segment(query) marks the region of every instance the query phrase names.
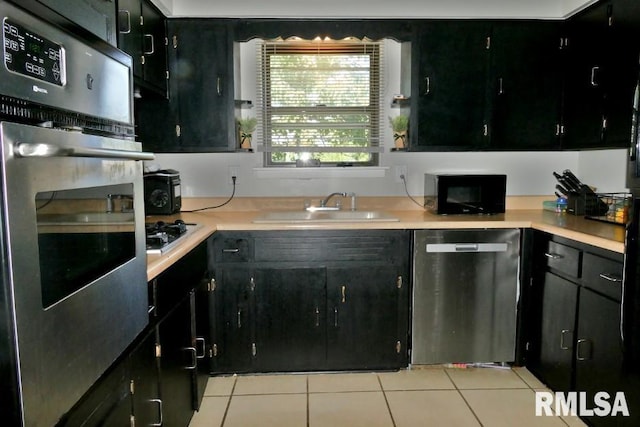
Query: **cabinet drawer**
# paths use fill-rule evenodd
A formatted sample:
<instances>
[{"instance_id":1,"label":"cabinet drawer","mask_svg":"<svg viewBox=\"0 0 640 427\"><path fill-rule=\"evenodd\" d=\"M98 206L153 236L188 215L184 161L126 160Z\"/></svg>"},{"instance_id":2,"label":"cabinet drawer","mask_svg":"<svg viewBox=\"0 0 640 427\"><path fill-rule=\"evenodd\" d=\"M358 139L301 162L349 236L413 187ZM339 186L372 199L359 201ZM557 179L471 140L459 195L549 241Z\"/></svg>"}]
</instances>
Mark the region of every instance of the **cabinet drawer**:
<instances>
[{"instance_id":1,"label":"cabinet drawer","mask_svg":"<svg viewBox=\"0 0 640 427\"><path fill-rule=\"evenodd\" d=\"M246 262L252 260L252 241L248 238L223 237L215 240L214 247L214 259L218 262Z\"/></svg>"},{"instance_id":2,"label":"cabinet drawer","mask_svg":"<svg viewBox=\"0 0 640 427\"><path fill-rule=\"evenodd\" d=\"M584 253L584 263L582 275L584 285L594 290L619 301L621 300L622 290L623 263L613 260L588 253Z\"/></svg>"},{"instance_id":3,"label":"cabinet drawer","mask_svg":"<svg viewBox=\"0 0 640 427\"><path fill-rule=\"evenodd\" d=\"M547 267L552 268L572 277L578 278L580 277L581 251L575 248L561 244L556 242L550 241L544 254Z\"/></svg>"}]
</instances>

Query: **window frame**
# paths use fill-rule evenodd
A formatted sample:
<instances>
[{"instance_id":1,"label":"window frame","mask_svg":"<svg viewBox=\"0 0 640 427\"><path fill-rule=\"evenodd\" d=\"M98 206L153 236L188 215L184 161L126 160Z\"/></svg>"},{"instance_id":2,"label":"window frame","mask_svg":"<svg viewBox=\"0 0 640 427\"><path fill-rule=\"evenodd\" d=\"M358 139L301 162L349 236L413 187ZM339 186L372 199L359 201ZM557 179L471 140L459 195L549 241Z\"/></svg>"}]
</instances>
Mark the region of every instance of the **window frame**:
<instances>
[{"instance_id":1,"label":"window frame","mask_svg":"<svg viewBox=\"0 0 640 427\"><path fill-rule=\"evenodd\" d=\"M382 104L384 76L383 55L383 42L350 38L343 40L303 40L294 37L293 40L264 40L258 43L258 69L259 105L260 111L258 115L262 145L264 153L263 167L289 167L312 166L329 167L352 166L358 167L379 166L380 162L379 154L383 149L381 141L384 134L381 124L385 111ZM321 106L271 107L271 82L267 75L270 71L272 55L281 54L283 50L290 54L308 54L313 51L320 54L369 54L369 105L355 106L339 106L333 107ZM366 114L370 117L366 127L369 133L368 144L364 147L357 147L353 150L348 149L352 147L333 147L327 150L308 150L312 154L320 152L340 152L344 153L365 152L370 154L369 161L341 161L314 163L306 163L302 161L274 161L272 154L276 152L306 152L299 146L291 150L281 149L271 150L271 119L275 112L304 112L312 113L317 112L328 112ZM349 45L353 47L344 50L344 47ZM277 45L282 49L279 53Z\"/></svg>"}]
</instances>

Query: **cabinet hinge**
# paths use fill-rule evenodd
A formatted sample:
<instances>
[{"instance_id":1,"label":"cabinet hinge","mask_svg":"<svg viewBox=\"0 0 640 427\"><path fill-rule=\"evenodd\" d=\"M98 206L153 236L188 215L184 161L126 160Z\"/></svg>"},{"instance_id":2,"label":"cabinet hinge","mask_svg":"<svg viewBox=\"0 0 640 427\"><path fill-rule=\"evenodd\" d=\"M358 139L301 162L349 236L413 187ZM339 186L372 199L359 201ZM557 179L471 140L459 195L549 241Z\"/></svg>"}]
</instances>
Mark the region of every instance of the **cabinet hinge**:
<instances>
[{"instance_id":1,"label":"cabinet hinge","mask_svg":"<svg viewBox=\"0 0 640 427\"><path fill-rule=\"evenodd\" d=\"M611 4L610 3L607 7L608 26L610 26L610 28L613 24L613 5Z\"/></svg>"},{"instance_id":2,"label":"cabinet hinge","mask_svg":"<svg viewBox=\"0 0 640 427\"><path fill-rule=\"evenodd\" d=\"M175 132L177 137L180 137L181 135L181 128L179 124L175 126Z\"/></svg>"},{"instance_id":3,"label":"cabinet hinge","mask_svg":"<svg viewBox=\"0 0 640 427\"><path fill-rule=\"evenodd\" d=\"M144 65L145 65L145 57L143 54L141 57L141 64Z\"/></svg>"},{"instance_id":4,"label":"cabinet hinge","mask_svg":"<svg viewBox=\"0 0 640 427\"><path fill-rule=\"evenodd\" d=\"M607 129L607 119L605 118L603 118L602 123L602 129L605 130Z\"/></svg>"},{"instance_id":5,"label":"cabinet hinge","mask_svg":"<svg viewBox=\"0 0 640 427\"><path fill-rule=\"evenodd\" d=\"M170 77L169 71L167 69L166 74L166 80L168 81Z\"/></svg>"},{"instance_id":6,"label":"cabinet hinge","mask_svg":"<svg viewBox=\"0 0 640 427\"><path fill-rule=\"evenodd\" d=\"M141 15L139 20L139 24L140 26L144 26L144 16Z\"/></svg>"},{"instance_id":7,"label":"cabinet hinge","mask_svg":"<svg viewBox=\"0 0 640 427\"><path fill-rule=\"evenodd\" d=\"M217 286L217 282L216 282L215 278L211 278L208 282L207 286L207 290L210 292L212 292L216 290Z\"/></svg>"},{"instance_id":8,"label":"cabinet hinge","mask_svg":"<svg viewBox=\"0 0 640 427\"><path fill-rule=\"evenodd\" d=\"M131 395L135 394L135 384L134 380L130 380L130 393Z\"/></svg>"},{"instance_id":9,"label":"cabinet hinge","mask_svg":"<svg viewBox=\"0 0 640 427\"><path fill-rule=\"evenodd\" d=\"M402 345L400 341L397 341L396 346L395 344L396 353L399 354L400 354L400 353L402 349Z\"/></svg>"},{"instance_id":10,"label":"cabinet hinge","mask_svg":"<svg viewBox=\"0 0 640 427\"><path fill-rule=\"evenodd\" d=\"M168 37L165 36L164 39L164 45L167 46L169 45Z\"/></svg>"},{"instance_id":11,"label":"cabinet hinge","mask_svg":"<svg viewBox=\"0 0 640 427\"><path fill-rule=\"evenodd\" d=\"M491 47L491 38L489 35L486 39L486 48L488 51Z\"/></svg>"},{"instance_id":12,"label":"cabinet hinge","mask_svg":"<svg viewBox=\"0 0 640 427\"><path fill-rule=\"evenodd\" d=\"M213 344L211 348L210 347L210 352L209 356L210 358L217 357L218 353L217 344Z\"/></svg>"},{"instance_id":13,"label":"cabinet hinge","mask_svg":"<svg viewBox=\"0 0 640 427\"><path fill-rule=\"evenodd\" d=\"M397 278L396 285L398 289L401 289L403 284L403 276L398 276Z\"/></svg>"},{"instance_id":14,"label":"cabinet hinge","mask_svg":"<svg viewBox=\"0 0 640 427\"><path fill-rule=\"evenodd\" d=\"M135 427L135 415L131 414L130 417L130 427Z\"/></svg>"},{"instance_id":15,"label":"cabinet hinge","mask_svg":"<svg viewBox=\"0 0 640 427\"><path fill-rule=\"evenodd\" d=\"M489 125L485 124L483 126L483 136L488 136L488 126Z\"/></svg>"},{"instance_id":16,"label":"cabinet hinge","mask_svg":"<svg viewBox=\"0 0 640 427\"><path fill-rule=\"evenodd\" d=\"M530 277L529 280L529 286L532 287L533 287L534 281L533 277Z\"/></svg>"},{"instance_id":17,"label":"cabinet hinge","mask_svg":"<svg viewBox=\"0 0 640 427\"><path fill-rule=\"evenodd\" d=\"M176 35L172 36L172 45L174 49L177 49L178 45L178 39Z\"/></svg>"},{"instance_id":18,"label":"cabinet hinge","mask_svg":"<svg viewBox=\"0 0 640 427\"><path fill-rule=\"evenodd\" d=\"M255 291L256 284L254 279L252 276L250 279L250 291Z\"/></svg>"},{"instance_id":19,"label":"cabinet hinge","mask_svg":"<svg viewBox=\"0 0 640 427\"><path fill-rule=\"evenodd\" d=\"M161 345L159 344L155 344L155 356L156 358L160 358L162 354L161 347Z\"/></svg>"},{"instance_id":20,"label":"cabinet hinge","mask_svg":"<svg viewBox=\"0 0 640 427\"><path fill-rule=\"evenodd\" d=\"M528 351L530 350L530 342L526 342L525 346L525 350Z\"/></svg>"},{"instance_id":21,"label":"cabinet hinge","mask_svg":"<svg viewBox=\"0 0 640 427\"><path fill-rule=\"evenodd\" d=\"M257 348L255 343L252 343L251 352L252 350L252 355L254 358L257 354Z\"/></svg>"}]
</instances>

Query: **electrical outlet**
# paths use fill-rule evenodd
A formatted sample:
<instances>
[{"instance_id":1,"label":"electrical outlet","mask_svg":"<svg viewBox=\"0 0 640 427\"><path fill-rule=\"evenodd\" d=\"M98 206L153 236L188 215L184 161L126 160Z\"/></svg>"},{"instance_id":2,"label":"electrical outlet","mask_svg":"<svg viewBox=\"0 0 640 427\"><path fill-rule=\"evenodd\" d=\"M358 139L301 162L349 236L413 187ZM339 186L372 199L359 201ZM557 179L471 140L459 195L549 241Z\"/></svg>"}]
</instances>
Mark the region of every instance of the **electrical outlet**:
<instances>
[{"instance_id":1,"label":"electrical outlet","mask_svg":"<svg viewBox=\"0 0 640 427\"><path fill-rule=\"evenodd\" d=\"M236 178L236 185L238 184L238 180L239 166L228 166L228 171L227 182L232 185L233 183L232 177L235 176Z\"/></svg>"},{"instance_id":2,"label":"electrical outlet","mask_svg":"<svg viewBox=\"0 0 640 427\"><path fill-rule=\"evenodd\" d=\"M403 181L401 177L403 174L404 176L406 181L408 178L408 169L406 165L396 165L394 168L395 178L395 182L398 183L402 183Z\"/></svg>"}]
</instances>

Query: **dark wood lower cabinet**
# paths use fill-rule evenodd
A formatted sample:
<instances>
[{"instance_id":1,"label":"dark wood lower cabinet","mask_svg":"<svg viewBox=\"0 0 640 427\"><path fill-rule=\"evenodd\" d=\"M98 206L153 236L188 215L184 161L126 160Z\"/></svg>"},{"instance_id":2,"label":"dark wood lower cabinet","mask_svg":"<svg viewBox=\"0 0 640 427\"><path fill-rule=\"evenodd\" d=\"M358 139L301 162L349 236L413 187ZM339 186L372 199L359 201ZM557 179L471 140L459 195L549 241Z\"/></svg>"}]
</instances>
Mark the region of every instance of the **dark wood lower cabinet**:
<instances>
[{"instance_id":1,"label":"dark wood lower cabinet","mask_svg":"<svg viewBox=\"0 0 640 427\"><path fill-rule=\"evenodd\" d=\"M212 336L217 355L212 365L214 373L378 369L397 369L408 364L409 273L410 235L407 231L370 230L359 232L233 232L217 233L212 241L210 265L216 280Z\"/></svg>"},{"instance_id":2,"label":"dark wood lower cabinet","mask_svg":"<svg viewBox=\"0 0 640 427\"><path fill-rule=\"evenodd\" d=\"M149 330L132 352L130 357L131 363L131 370L133 407L133 411L136 425L148 426L160 424L162 420L163 408L160 394L159 381L159 358L156 357L156 345L158 341L157 328L154 327Z\"/></svg>"}]
</instances>

